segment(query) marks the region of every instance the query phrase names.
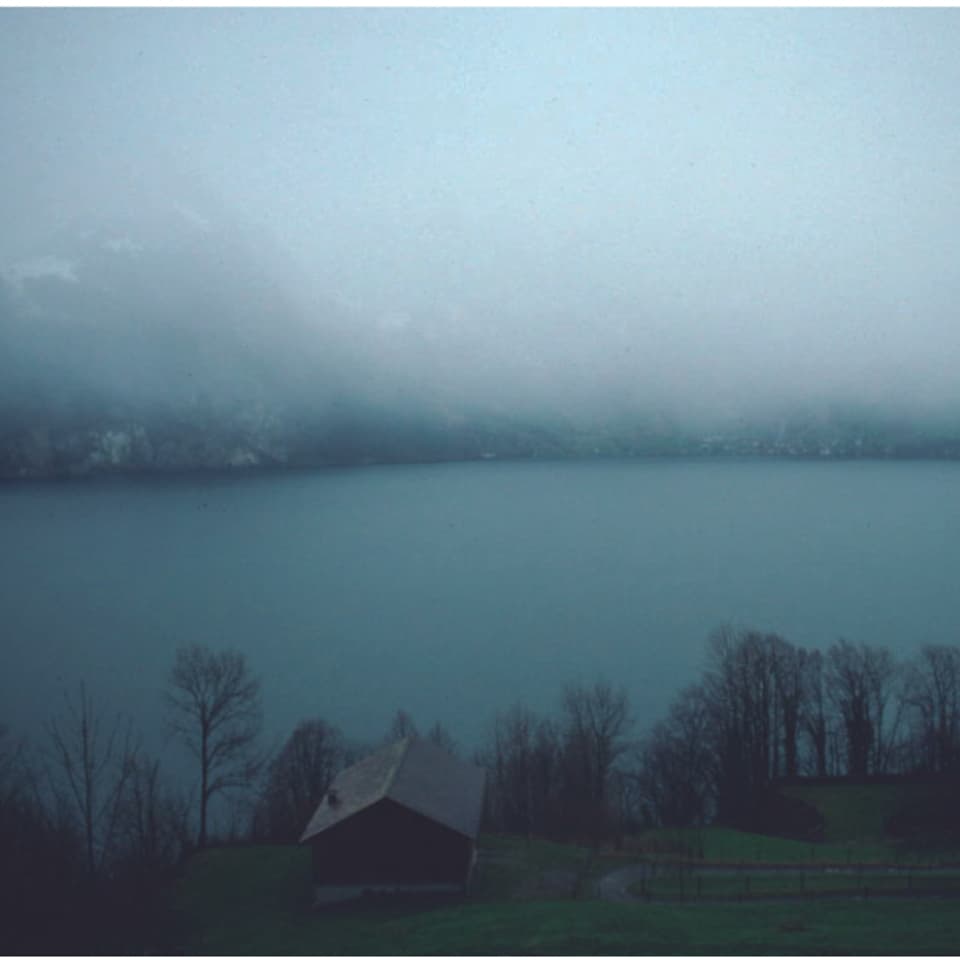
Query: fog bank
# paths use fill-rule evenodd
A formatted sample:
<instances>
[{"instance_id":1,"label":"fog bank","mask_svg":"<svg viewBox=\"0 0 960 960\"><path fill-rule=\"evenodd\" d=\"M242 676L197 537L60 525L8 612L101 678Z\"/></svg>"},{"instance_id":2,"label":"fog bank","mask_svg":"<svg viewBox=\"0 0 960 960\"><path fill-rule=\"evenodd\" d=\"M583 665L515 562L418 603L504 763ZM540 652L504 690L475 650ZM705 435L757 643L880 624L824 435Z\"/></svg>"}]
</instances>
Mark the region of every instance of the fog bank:
<instances>
[{"instance_id":1,"label":"fog bank","mask_svg":"<svg viewBox=\"0 0 960 960\"><path fill-rule=\"evenodd\" d=\"M451 424L480 415L592 425L635 420L707 428L848 408L884 416L954 421L959 411L956 243L960 18L954 10L313 10L0 10L0 124L18 133L0 144L0 365L0 420L17 425L80 416L281 419L314 430L344 420L344 408Z\"/></svg>"}]
</instances>

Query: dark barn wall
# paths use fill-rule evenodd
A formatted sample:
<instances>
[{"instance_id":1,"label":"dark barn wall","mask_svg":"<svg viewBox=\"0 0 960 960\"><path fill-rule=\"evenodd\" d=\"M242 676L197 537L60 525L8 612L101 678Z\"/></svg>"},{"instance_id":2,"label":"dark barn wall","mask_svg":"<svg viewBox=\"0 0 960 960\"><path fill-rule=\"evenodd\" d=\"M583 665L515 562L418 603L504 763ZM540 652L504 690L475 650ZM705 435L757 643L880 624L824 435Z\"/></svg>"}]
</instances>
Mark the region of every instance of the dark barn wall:
<instances>
[{"instance_id":1,"label":"dark barn wall","mask_svg":"<svg viewBox=\"0 0 960 960\"><path fill-rule=\"evenodd\" d=\"M393 883L425 884L430 883L462 883L466 882L472 851L472 842L466 837L395 803L387 798L322 833L311 841L314 875L316 882L343 885Z\"/></svg>"}]
</instances>

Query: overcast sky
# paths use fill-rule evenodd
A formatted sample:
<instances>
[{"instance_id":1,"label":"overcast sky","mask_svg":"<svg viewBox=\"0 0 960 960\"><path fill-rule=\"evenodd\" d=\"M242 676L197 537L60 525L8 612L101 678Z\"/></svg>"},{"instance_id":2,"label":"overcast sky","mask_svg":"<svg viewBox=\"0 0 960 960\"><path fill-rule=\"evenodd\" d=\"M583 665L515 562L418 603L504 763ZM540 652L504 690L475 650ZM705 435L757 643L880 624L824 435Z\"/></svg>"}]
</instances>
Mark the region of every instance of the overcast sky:
<instances>
[{"instance_id":1,"label":"overcast sky","mask_svg":"<svg viewBox=\"0 0 960 960\"><path fill-rule=\"evenodd\" d=\"M267 259L289 260L305 303L314 295L342 304L359 324L439 341L463 379L495 387L497 367L578 396L601 395L631 403L659 396L699 406L815 396L960 404L960 230L960 12L953 10L516 10L7 10L0 13L0 261L42 254L44 239L56 227L88 215L125 216L165 208L253 232Z\"/></svg>"}]
</instances>

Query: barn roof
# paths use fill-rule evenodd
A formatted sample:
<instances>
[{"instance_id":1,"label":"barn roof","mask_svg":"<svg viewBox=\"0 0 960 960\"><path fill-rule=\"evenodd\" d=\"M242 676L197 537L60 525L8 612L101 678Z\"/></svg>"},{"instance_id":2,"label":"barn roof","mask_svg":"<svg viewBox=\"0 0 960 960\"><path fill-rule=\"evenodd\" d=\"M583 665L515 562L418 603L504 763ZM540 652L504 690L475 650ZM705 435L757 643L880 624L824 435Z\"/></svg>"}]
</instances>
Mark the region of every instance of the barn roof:
<instances>
[{"instance_id":1,"label":"barn roof","mask_svg":"<svg viewBox=\"0 0 960 960\"><path fill-rule=\"evenodd\" d=\"M461 761L430 741L417 738L405 738L386 746L338 774L310 820L300 839L304 842L384 798L388 798L401 805L471 838L476 837L481 813L485 775L481 768Z\"/></svg>"}]
</instances>

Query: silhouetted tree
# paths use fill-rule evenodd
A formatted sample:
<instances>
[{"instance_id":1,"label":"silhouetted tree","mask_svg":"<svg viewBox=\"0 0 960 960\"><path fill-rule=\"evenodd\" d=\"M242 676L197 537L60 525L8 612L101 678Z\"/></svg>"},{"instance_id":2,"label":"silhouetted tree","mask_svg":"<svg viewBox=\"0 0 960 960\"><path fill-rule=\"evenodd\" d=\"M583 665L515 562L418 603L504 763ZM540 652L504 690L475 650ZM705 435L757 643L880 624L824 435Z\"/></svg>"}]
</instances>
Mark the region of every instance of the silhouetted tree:
<instances>
[{"instance_id":1,"label":"silhouetted tree","mask_svg":"<svg viewBox=\"0 0 960 960\"><path fill-rule=\"evenodd\" d=\"M487 796L489 825L494 829L517 833L533 833L532 798L532 741L536 718L532 711L521 704L517 704L507 711L497 714L490 731L487 747L479 752L476 760L488 770Z\"/></svg>"},{"instance_id":2,"label":"silhouetted tree","mask_svg":"<svg viewBox=\"0 0 960 960\"><path fill-rule=\"evenodd\" d=\"M178 649L170 675L166 698L169 727L198 761L200 778L198 846L205 847L208 837L208 808L210 799L221 793L250 786L261 766L256 744L262 728L262 712L259 681L251 676L245 658L236 651L215 652L195 644Z\"/></svg>"},{"instance_id":3,"label":"silhouetted tree","mask_svg":"<svg viewBox=\"0 0 960 960\"><path fill-rule=\"evenodd\" d=\"M603 680L589 686L578 684L570 685L564 690L562 701L561 735L563 744L563 803L569 828L598 840L608 831L610 824L610 811L607 804L609 780L614 764L626 747L624 736L630 723L627 694L623 688L615 689Z\"/></svg>"},{"instance_id":4,"label":"silhouetted tree","mask_svg":"<svg viewBox=\"0 0 960 960\"><path fill-rule=\"evenodd\" d=\"M54 954L77 951L78 944L86 944L82 922L76 923L75 905L83 901L83 889L91 887L83 841L76 827L76 818L66 807L61 818L43 801L52 799L41 788L45 778L23 744L4 730L0 735L0 927L5 954ZM63 934L65 928L70 929L70 937Z\"/></svg>"},{"instance_id":5,"label":"silhouetted tree","mask_svg":"<svg viewBox=\"0 0 960 960\"><path fill-rule=\"evenodd\" d=\"M678 827L701 825L706 822L710 811L714 756L711 746L713 739L712 721L708 702L702 687L696 684L683 690L672 704L665 720L657 724L640 746L639 764L635 774L638 782L640 801L645 809L644 820L665 826Z\"/></svg>"},{"instance_id":6,"label":"silhouetted tree","mask_svg":"<svg viewBox=\"0 0 960 960\"><path fill-rule=\"evenodd\" d=\"M344 739L339 730L318 718L300 722L269 766L266 781L256 812L256 832L280 842L292 842L297 840L313 812L344 763L345 757Z\"/></svg>"},{"instance_id":7,"label":"silhouetted tree","mask_svg":"<svg viewBox=\"0 0 960 960\"><path fill-rule=\"evenodd\" d=\"M562 773L563 751L560 733L556 722L548 716L537 720L534 728L530 761L531 767L530 817L533 830L544 835L557 835L560 825L560 793L562 786Z\"/></svg>"},{"instance_id":8,"label":"silhouetted tree","mask_svg":"<svg viewBox=\"0 0 960 960\"><path fill-rule=\"evenodd\" d=\"M133 873L141 877L155 875L175 864L190 844L188 833L188 804L186 799L162 779L159 760L148 756L140 749L128 756L126 774L120 800L118 822L118 844L126 874Z\"/></svg>"},{"instance_id":9,"label":"silhouetted tree","mask_svg":"<svg viewBox=\"0 0 960 960\"><path fill-rule=\"evenodd\" d=\"M818 777L826 777L831 770L830 761L830 742L835 739L831 725L827 695L823 654L818 650L806 651L802 663L804 696L801 709L800 724L808 744L809 756L809 770Z\"/></svg>"},{"instance_id":10,"label":"silhouetted tree","mask_svg":"<svg viewBox=\"0 0 960 960\"><path fill-rule=\"evenodd\" d=\"M457 755L458 751L457 743L447 729L440 721L436 721L427 734L426 738L452 755Z\"/></svg>"},{"instance_id":11,"label":"silhouetted tree","mask_svg":"<svg viewBox=\"0 0 960 960\"><path fill-rule=\"evenodd\" d=\"M921 770L939 774L960 772L960 648L953 646L927 645L909 665L904 688L904 703L913 725L913 765Z\"/></svg>"},{"instance_id":12,"label":"silhouetted tree","mask_svg":"<svg viewBox=\"0 0 960 960\"><path fill-rule=\"evenodd\" d=\"M402 709L398 709L393 717L390 728L385 739L388 743L408 737L415 737L420 736L417 727L412 716L406 711Z\"/></svg>"},{"instance_id":13,"label":"silhouetted tree","mask_svg":"<svg viewBox=\"0 0 960 960\"><path fill-rule=\"evenodd\" d=\"M777 635L771 640L771 660L776 698L776 716L779 732L775 742L778 746L783 743L782 765L779 754L776 750L773 775L797 776L799 771L801 718L804 710L807 692L805 687L807 651L792 645Z\"/></svg>"},{"instance_id":14,"label":"silhouetted tree","mask_svg":"<svg viewBox=\"0 0 960 960\"><path fill-rule=\"evenodd\" d=\"M888 707L894 695L897 675L893 660L888 650L861 643L855 645L841 638L827 651L826 687L829 698L840 719L840 727L843 734L847 771L851 776L862 777L870 773L882 773L888 771L895 746L898 717L890 721Z\"/></svg>"},{"instance_id":15,"label":"silhouetted tree","mask_svg":"<svg viewBox=\"0 0 960 960\"><path fill-rule=\"evenodd\" d=\"M54 768L54 785L66 807L72 810L84 840L86 870L91 876L97 872L114 839L125 781L129 773L133 749L128 725L124 728L119 720L107 729L86 690L81 682L77 700L64 693L65 705L62 713L50 719L47 726Z\"/></svg>"},{"instance_id":16,"label":"silhouetted tree","mask_svg":"<svg viewBox=\"0 0 960 960\"><path fill-rule=\"evenodd\" d=\"M21 791L16 772L22 749L21 744L15 743L5 724L0 724L0 822L3 822L3 815L16 803Z\"/></svg>"},{"instance_id":17,"label":"silhouetted tree","mask_svg":"<svg viewBox=\"0 0 960 960\"><path fill-rule=\"evenodd\" d=\"M736 631L729 627L720 627L709 639L709 668L703 685L711 719L715 777L714 782L718 816L723 823L743 825L752 820L763 791L773 773L777 727L775 687L772 666L772 653L776 637L752 631Z\"/></svg>"}]
</instances>

